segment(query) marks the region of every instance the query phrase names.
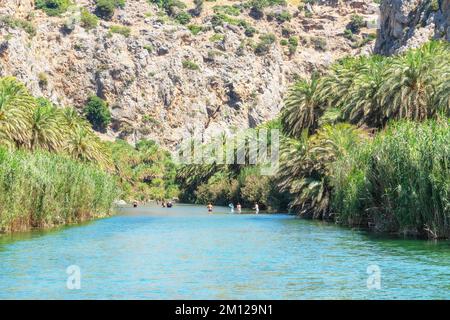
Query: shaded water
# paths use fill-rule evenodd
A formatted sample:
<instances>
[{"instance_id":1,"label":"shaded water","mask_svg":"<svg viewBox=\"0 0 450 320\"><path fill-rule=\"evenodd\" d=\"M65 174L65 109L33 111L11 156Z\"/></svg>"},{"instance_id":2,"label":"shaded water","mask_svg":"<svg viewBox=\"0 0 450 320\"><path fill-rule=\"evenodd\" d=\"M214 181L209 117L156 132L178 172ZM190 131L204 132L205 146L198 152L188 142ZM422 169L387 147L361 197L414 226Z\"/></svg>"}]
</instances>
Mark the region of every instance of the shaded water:
<instances>
[{"instance_id":1,"label":"shaded water","mask_svg":"<svg viewBox=\"0 0 450 320\"><path fill-rule=\"evenodd\" d=\"M178 205L170 209L148 207L122 209L119 215L83 225L51 231L0 237L0 299L132 299L389 299L450 298L450 243L380 238L327 224L302 220L286 215L240 215L222 214L208 215L202 207ZM71 265L78 265L81 271L81 290L68 290L66 268ZM381 269L381 289L367 289L367 267L375 264ZM222 208L216 211L225 213L228 209Z\"/></svg>"}]
</instances>

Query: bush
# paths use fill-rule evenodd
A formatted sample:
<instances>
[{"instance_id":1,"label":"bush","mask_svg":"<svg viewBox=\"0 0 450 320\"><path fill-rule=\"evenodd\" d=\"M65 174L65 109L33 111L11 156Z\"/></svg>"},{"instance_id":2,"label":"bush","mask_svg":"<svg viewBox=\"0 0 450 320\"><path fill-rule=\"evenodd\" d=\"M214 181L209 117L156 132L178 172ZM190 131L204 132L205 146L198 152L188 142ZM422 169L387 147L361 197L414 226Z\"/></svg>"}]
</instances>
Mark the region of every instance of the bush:
<instances>
[{"instance_id":1,"label":"bush","mask_svg":"<svg viewBox=\"0 0 450 320\"><path fill-rule=\"evenodd\" d=\"M47 15L51 16L55 16L60 14L66 11L70 4L70 0L36 0L35 4L36 8L41 9L47 13Z\"/></svg>"},{"instance_id":2,"label":"bush","mask_svg":"<svg viewBox=\"0 0 450 320\"><path fill-rule=\"evenodd\" d=\"M280 23L285 23L283 22L290 21L292 19L292 15L287 11L282 11L282 12L275 15L276 20Z\"/></svg>"},{"instance_id":3,"label":"bush","mask_svg":"<svg viewBox=\"0 0 450 320\"><path fill-rule=\"evenodd\" d=\"M362 16L356 15L352 15L351 20L347 28L348 29L352 31L352 33L359 33L361 28L365 26L366 24Z\"/></svg>"},{"instance_id":4,"label":"bush","mask_svg":"<svg viewBox=\"0 0 450 320\"><path fill-rule=\"evenodd\" d=\"M112 25L114 26L110 26L110 34L114 33L122 35L126 37L129 37L131 33L131 29L128 27L116 25Z\"/></svg>"},{"instance_id":5,"label":"bush","mask_svg":"<svg viewBox=\"0 0 450 320\"><path fill-rule=\"evenodd\" d=\"M18 28L22 29L26 32L32 37L36 35L36 29L32 23L26 20L15 18L12 16L6 15L0 17L0 23L4 24L12 28Z\"/></svg>"},{"instance_id":6,"label":"bush","mask_svg":"<svg viewBox=\"0 0 450 320\"><path fill-rule=\"evenodd\" d=\"M194 25L189 25L188 28L194 36L195 35L196 35L203 31L203 27L202 26Z\"/></svg>"},{"instance_id":7,"label":"bush","mask_svg":"<svg viewBox=\"0 0 450 320\"><path fill-rule=\"evenodd\" d=\"M182 11L175 16L175 20L179 23L183 25L185 25L189 23L191 19L191 15L184 11Z\"/></svg>"},{"instance_id":8,"label":"bush","mask_svg":"<svg viewBox=\"0 0 450 320\"><path fill-rule=\"evenodd\" d=\"M82 8L81 11L81 26L88 30L96 28L98 24L98 18L94 15L89 12L86 8Z\"/></svg>"},{"instance_id":9,"label":"bush","mask_svg":"<svg viewBox=\"0 0 450 320\"><path fill-rule=\"evenodd\" d=\"M45 88L48 84L48 78L46 74L42 72L38 74L38 83L41 88Z\"/></svg>"},{"instance_id":10,"label":"bush","mask_svg":"<svg viewBox=\"0 0 450 320\"><path fill-rule=\"evenodd\" d=\"M96 96L91 96L88 101L83 111L86 118L91 124L94 130L100 131L104 131L111 121L111 115L109 110L108 105L104 100Z\"/></svg>"},{"instance_id":11,"label":"bush","mask_svg":"<svg viewBox=\"0 0 450 320\"><path fill-rule=\"evenodd\" d=\"M316 50L318 50L325 51L327 48L327 42L325 38L321 37L312 37L311 40L311 42Z\"/></svg>"},{"instance_id":12,"label":"bush","mask_svg":"<svg viewBox=\"0 0 450 320\"><path fill-rule=\"evenodd\" d=\"M294 54L296 52L299 42L297 37L293 36L291 36L288 41L288 46L290 55Z\"/></svg>"},{"instance_id":13,"label":"bush","mask_svg":"<svg viewBox=\"0 0 450 320\"><path fill-rule=\"evenodd\" d=\"M185 60L182 62L183 68L191 70L200 70L200 67L194 62L190 60Z\"/></svg>"},{"instance_id":14,"label":"bush","mask_svg":"<svg viewBox=\"0 0 450 320\"><path fill-rule=\"evenodd\" d=\"M256 47L255 48L255 54L259 55L263 55L268 53L272 44L276 41L276 38L274 34L266 34L261 36L260 37L260 41Z\"/></svg>"},{"instance_id":15,"label":"bush","mask_svg":"<svg viewBox=\"0 0 450 320\"><path fill-rule=\"evenodd\" d=\"M113 16L116 8L123 8L125 5L125 0L97 0L96 5L96 15L100 17L107 20L110 20Z\"/></svg>"}]
</instances>

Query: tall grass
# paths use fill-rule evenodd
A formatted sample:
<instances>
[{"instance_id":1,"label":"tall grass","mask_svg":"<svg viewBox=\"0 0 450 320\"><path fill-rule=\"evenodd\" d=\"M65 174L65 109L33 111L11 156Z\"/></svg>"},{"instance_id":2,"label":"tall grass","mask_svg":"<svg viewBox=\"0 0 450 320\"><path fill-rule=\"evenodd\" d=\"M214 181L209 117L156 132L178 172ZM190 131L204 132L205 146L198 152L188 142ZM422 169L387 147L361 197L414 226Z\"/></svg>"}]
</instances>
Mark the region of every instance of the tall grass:
<instances>
[{"instance_id":1,"label":"tall grass","mask_svg":"<svg viewBox=\"0 0 450 320\"><path fill-rule=\"evenodd\" d=\"M114 179L96 166L76 161L66 156L40 151L32 153L28 151L16 151L10 152L0 148L0 232L7 232L22 231L37 228L43 228L80 222L89 219L102 217L110 214L113 202L116 197L117 188Z\"/></svg>"},{"instance_id":2,"label":"tall grass","mask_svg":"<svg viewBox=\"0 0 450 320\"><path fill-rule=\"evenodd\" d=\"M423 123L406 122L391 123L386 130L378 134L372 143L345 158L340 159L334 164L336 175L332 177L334 187L333 208L338 214L338 222L349 225L367 224L379 231L421 235L431 238L450 238L450 120L430 120Z\"/></svg>"}]
</instances>

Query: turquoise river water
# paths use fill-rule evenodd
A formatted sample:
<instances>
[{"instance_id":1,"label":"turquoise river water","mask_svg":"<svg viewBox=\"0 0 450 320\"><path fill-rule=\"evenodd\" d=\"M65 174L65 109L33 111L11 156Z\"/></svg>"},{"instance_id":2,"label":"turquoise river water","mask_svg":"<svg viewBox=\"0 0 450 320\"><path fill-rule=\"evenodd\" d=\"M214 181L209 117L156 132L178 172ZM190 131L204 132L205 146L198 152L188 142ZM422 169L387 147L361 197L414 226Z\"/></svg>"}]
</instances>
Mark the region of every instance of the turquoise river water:
<instances>
[{"instance_id":1,"label":"turquoise river water","mask_svg":"<svg viewBox=\"0 0 450 320\"><path fill-rule=\"evenodd\" d=\"M450 243L377 237L364 232L341 228L331 224L303 220L287 215L247 215L227 214L227 208L218 208L214 215L208 215L204 207L178 205L170 209L147 207L121 209L116 216L81 225L44 232L0 236L0 299L450 299Z\"/></svg>"}]
</instances>

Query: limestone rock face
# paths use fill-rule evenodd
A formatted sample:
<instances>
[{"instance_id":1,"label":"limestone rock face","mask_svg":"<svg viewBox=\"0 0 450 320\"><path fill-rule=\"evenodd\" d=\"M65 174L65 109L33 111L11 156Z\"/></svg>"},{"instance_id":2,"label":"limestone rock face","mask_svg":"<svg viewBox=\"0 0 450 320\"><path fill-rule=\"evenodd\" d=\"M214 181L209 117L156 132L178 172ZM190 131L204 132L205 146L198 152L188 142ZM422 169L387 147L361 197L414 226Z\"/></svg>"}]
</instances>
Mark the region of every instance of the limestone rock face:
<instances>
[{"instance_id":1,"label":"limestone rock face","mask_svg":"<svg viewBox=\"0 0 450 320\"><path fill-rule=\"evenodd\" d=\"M270 20L265 16L254 19L246 12L235 18L244 19L258 31L253 37L248 37L243 26L226 22L221 26L212 26L213 5L232 5L237 1L204 2L204 11L190 22L203 28L196 36L186 27L160 15L159 9L145 0L127 0L124 9L117 9L111 21L100 20L97 27L87 31L80 22L80 7L94 12L95 0L79 0L60 16L51 17L35 9L33 0L0 0L0 76L12 75L25 83L33 95L45 97L59 105L73 105L81 111L90 95L97 95L108 101L113 117L112 124L101 137L112 139L120 137L132 142L142 138L152 139L172 149L184 138L192 134L206 140L223 133L253 127L276 116L280 110L285 92L294 79L307 76L315 70L324 68L335 60L349 54L353 55L372 51L372 43L357 45L344 36L344 31L353 14L363 15L368 20L376 19L372 0L346 1L327 1L311 6L311 10L299 10L297 5L268 9L276 15L286 10L291 13L291 21ZM264 33L272 33L277 37L265 54L255 54L255 47ZM25 21L34 26L35 32L31 34L19 24L8 22L5 17ZM290 36L297 36L299 44L295 52L289 52L289 47L281 39L288 40ZM130 36L111 32L111 25L129 28ZM376 33L375 29L364 28L362 34ZM192 1L185 1L189 9L193 7Z\"/></svg>"},{"instance_id":2,"label":"limestone rock face","mask_svg":"<svg viewBox=\"0 0 450 320\"><path fill-rule=\"evenodd\" d=\"M450 40L450 0L384 0L381 5L380 10L381 14L380 19L380 31L378 35L375 51L382 54L391 54L403 51L408 48L419 46L430 39L443 39Z\"/></svg>"}]
</instances>

